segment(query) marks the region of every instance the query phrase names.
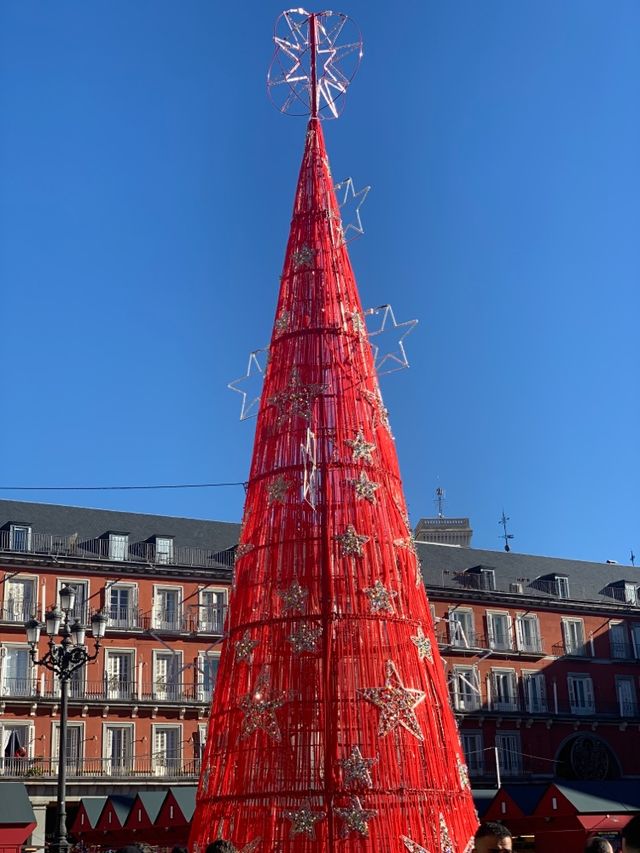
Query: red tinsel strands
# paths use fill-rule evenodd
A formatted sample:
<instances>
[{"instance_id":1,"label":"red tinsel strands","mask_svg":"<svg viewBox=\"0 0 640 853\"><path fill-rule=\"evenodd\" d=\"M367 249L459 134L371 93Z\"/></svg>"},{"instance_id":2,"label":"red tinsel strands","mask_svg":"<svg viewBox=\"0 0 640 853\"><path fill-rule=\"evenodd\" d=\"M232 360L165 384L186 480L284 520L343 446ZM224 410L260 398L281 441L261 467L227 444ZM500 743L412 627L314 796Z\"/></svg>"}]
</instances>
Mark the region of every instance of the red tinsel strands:
<instances>
[{"instance_id":1,"label":"red tinsel strands","mask_svg":"<svg viewBox=\"0 0 640 853\"><path fill-rule=\"evenodd\" d=\"M309 122L259 413L226 639L221 658L191 836L192 849L200 853L216 836L230 839L239 851L419 851L464 853L477 824L468 779L423 585L416 582L419 570L411 538L395 448L378 385L356 285L344 241L320 123L314 117Z\"/></svg>"}]
</instances>

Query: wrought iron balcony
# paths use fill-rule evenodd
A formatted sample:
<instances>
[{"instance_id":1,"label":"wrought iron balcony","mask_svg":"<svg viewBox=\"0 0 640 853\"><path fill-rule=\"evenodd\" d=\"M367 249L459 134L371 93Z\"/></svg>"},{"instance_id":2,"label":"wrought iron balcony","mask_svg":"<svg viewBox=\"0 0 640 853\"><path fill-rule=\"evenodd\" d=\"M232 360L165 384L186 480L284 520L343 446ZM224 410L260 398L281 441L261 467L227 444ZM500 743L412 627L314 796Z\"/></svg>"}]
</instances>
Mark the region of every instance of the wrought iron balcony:
<instances>
[{"instance_id":1,"label":"wrought iron balcony","mask_svg":"<svg viewBox=\"0 0 640 853\"><path fill-rule=\"evenodd\" d=\"M190 778L197 779L200 771L200 762L196 759L187 760L183 758L167 755L156 754L141 756L122 755L109 758L84 758L80 756L69 757L66 762L67 776L73 779L104 777L135 779L150 778L159 776L178 779ZM28 781L54 779L58 774L59 758L35 757L14 758L0 757L0 776L18 778Z\"/></svg>"}]
</instances>

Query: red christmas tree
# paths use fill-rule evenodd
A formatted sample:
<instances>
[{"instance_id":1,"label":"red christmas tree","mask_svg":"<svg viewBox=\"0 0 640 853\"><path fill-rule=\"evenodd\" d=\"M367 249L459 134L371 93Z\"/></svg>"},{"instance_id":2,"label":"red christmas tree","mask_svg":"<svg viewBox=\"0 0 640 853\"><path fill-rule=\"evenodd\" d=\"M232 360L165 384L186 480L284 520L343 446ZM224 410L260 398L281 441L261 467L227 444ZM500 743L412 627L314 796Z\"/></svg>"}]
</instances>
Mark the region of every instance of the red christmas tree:
<instances>
[{"instance_id":1,"label":"red christmas tree","mask_svg":"<svg viewBox=\"0 0 640 853\"><path fill-rule=\"evenodd\" d=\"M394 443L378 384L360 301L344 239L320 122L314 108L309 122L262 395L227 629L212 709L191 838L195 853L219 836L232 840L238 851L419 851L464 853L477 823L464 761L407 516ZM316 21L308 16L312 38Z\"/></svg>"}]
</instances>

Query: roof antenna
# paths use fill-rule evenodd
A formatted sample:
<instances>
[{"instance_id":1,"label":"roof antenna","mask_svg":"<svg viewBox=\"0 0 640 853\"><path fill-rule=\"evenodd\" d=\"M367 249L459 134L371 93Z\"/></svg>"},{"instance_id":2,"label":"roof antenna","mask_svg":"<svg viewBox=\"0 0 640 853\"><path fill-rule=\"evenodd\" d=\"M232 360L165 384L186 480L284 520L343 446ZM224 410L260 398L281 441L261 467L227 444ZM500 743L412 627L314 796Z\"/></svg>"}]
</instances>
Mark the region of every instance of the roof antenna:
<instances>
[{"instance_id":1,"label":"roof antenna","mask_svg":"<svg viewBox=\"0 0 640 853\"><path fill-rule=\"evenodd\" d=\"M445 490L441 487L437 487L435 491L436 498L435 498L434 502L437 506L438 510L437 514L439 518L444 518L444 512L443 512L445 496Z\"/></svg>"},{"instance_id":2,"label":"roof antenna","mask_svg":"<svg viewBox=\"0 0 640 853\"><path fill-rule=\"evenodd\" d=\"M511 550L509 546L508 541L514 538L514 535L507 532L507 523L511 519L505 515L504 508L502 512L502 517L498 523L503 526L504 532L499 538L504 539L505 542L504 549L507 553Z\"/></svg>"},{"instance_id":3,"label":"roof antenna","mask_svg":"<svg viewBox=\"0 0 640 853\"><path fill-rule=\"evenodd\" d=\"M630 559L632 566L636 567L635 566L635 555L633 551L634 550L631 550L630 555Z\"/></svg>"}]
</instances>

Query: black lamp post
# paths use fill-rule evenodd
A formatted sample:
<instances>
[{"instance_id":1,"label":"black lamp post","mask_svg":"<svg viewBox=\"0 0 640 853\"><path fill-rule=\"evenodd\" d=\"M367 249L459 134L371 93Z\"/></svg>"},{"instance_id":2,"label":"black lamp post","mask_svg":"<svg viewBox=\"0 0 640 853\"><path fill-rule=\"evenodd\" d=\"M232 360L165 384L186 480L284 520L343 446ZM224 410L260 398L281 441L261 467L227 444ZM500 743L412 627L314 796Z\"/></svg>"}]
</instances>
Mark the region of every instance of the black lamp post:
<instances>
[{"instance_id":1,"label":"black lamp post","mask_svg":"<svg viewBox=\"0 0 640 853\"><path fill-rule=\"evenodd\" d=\"M53 849L57 853L68 853L70 846L67 839L66 822L66 753L68 690L69 681L73 673L98 657L100 641L105 635L107 616L102 613L95 613L91 619L91 629L95 642L93 655L84 648L86 630L84 626L77 618L70 625L70 614L74 607L76 592L66 584L60 591L60 608L54 607L45 614L45 632L49 638L48 650L42 658L38 660L38 647L42 626L36 619L29 620L25 626L32 662L37 666L42 666L54 673L59 680L61 697L58 760L57 807L57 831ZM56 644L53 639L60 633L62 637L61 643Z\"/></svg>"}]
</instances>

